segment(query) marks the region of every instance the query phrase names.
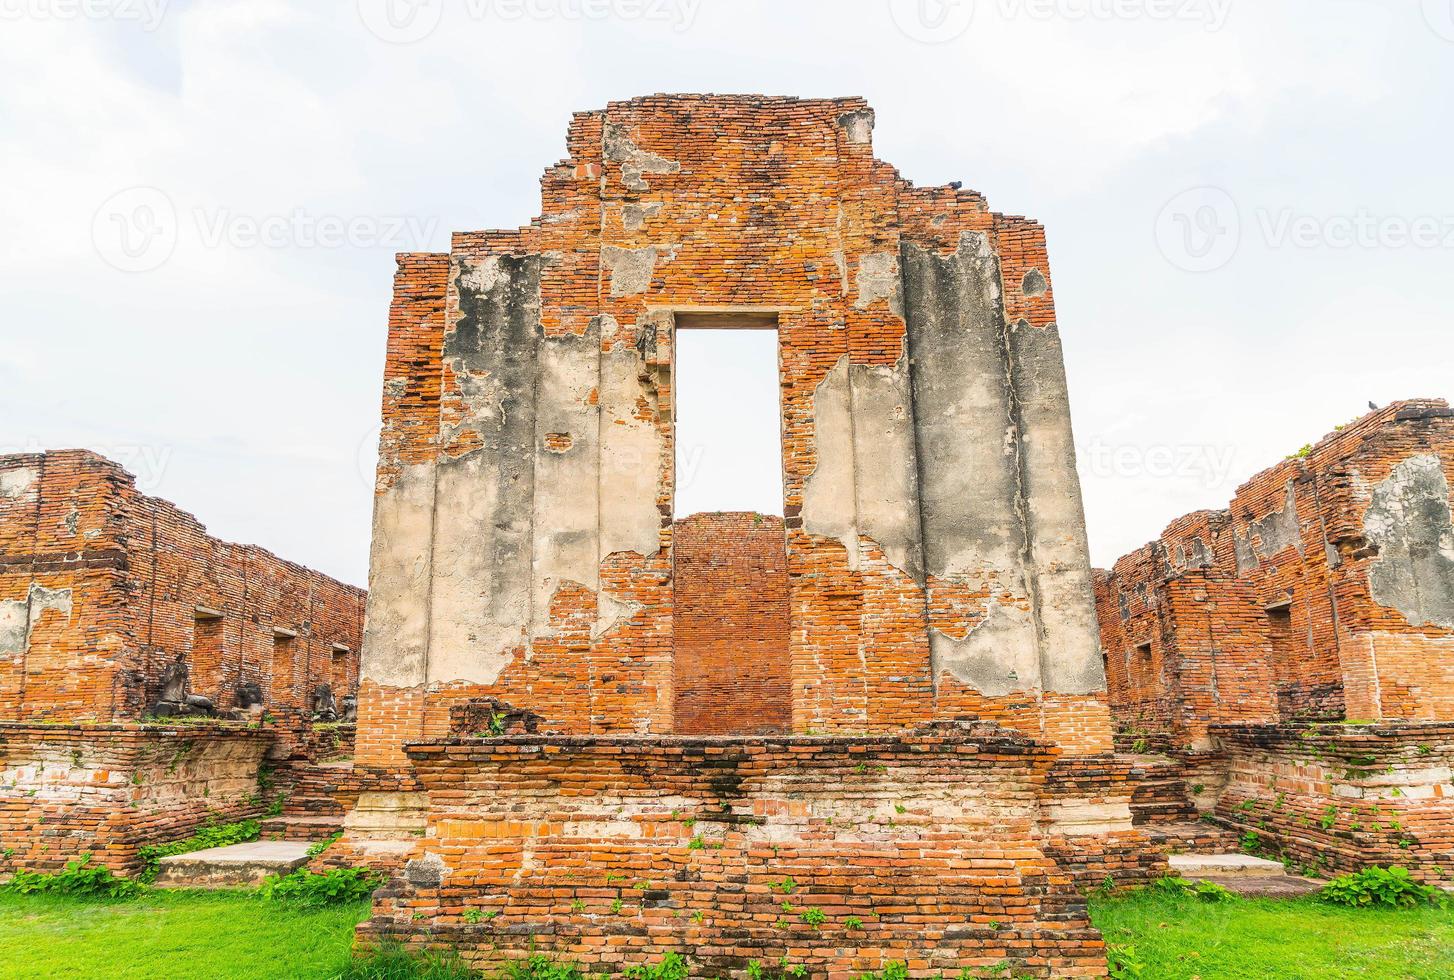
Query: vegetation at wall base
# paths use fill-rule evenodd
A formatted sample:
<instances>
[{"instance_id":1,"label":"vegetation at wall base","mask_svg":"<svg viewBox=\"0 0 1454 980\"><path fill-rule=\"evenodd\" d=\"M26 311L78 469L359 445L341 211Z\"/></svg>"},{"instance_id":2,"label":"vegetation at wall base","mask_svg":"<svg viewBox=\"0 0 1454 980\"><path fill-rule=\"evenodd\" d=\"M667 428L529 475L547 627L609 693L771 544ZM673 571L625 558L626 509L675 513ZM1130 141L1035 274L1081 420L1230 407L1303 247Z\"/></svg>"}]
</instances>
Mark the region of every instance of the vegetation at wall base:
<instances>
[{"instance_id":1,"label":"vegetation at wall base","mask_svg":"<svg viewBox=\"0 0 1454 980\"><path fill-rule=\"evenodd\" d=\"M1369 867L1358 872L1343 875L1329 882L1318 895L1326 903L1355 907L1413 908L1425 905L1445 906L1449 900L1441 890L1415 880L1406 868L1393 866L1389 867Z\"/></svg>"},{"instance_id":2,"label":"vegetation at wall base","mask_svg":"<svg viewBox=\"0 0 1454 980\"><path fill-rule=\"evenodd\" d=\"M388 946L356 954L352 948L354 926L369 914L367 901L319 906L266 900L251 892L143 891L127 903L51 890L23 893L0 889L0 975L9 980L48 980L55 977L105 977L109 980L154 980L158 977L218 976L234 980L460 980L482 976L457 956ZM1406 907L1372 904L1350 907L1310 898L1291 900L1228 899L1213 902L1167 885L1091 900L1092 917L1111 947L1112 976L1162 980L1363 980L1445 980L1454 975L1454 909L1428 904ZM595 980L577 965L541 956L487 965L482 977L497 980ZM810 972L802 961L768 958L747 973L759 980L807 980ZM684 980L689 962L671 966L661 959L633 975L641 980ZM1024 975L1020 969L1003 965L970 972L967 976L1008 978ZM867 980L901 980L906 974L902 963L887 963Z\"/></svg>"},{"instance_id":3,"label":"vegetation at wall base","mask_svg":"<svg viewBox=\"0 0 1454 980\"><path fill-rule=\"evenodd\" d=\"M318 908L355 903L365 900L384 880L382 875L361 868L337 868L315 873L303 868L284 876L272 876L264 881L257 893L261 898L305 908Z\"/></svg>"},{"instance_id":4,"label":"vegetation at wall base","mask_svg":"<svg viewBox=\"0 0 1454 980\"><path fill-rule=\"evenodd\" d=\"M54 873L42 873L23 869L17 870L4 886L4 890L19 895L31 895L48 894L83 898L119 900L133 898L145 891L145 887L137 881L116 877L109 868L92 865L90 851L66 864L62 871Z\"/></svg>"}]
</instances>

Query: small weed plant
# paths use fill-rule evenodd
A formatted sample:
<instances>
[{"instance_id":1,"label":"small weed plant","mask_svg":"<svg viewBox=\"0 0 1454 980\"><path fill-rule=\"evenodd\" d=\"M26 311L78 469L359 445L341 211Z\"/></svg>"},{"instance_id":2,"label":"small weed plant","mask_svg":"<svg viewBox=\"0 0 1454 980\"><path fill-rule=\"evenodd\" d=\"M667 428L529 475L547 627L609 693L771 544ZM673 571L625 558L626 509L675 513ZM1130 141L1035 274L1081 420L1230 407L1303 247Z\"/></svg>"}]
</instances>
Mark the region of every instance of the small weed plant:
<instances>
[{"instance_id":1,"label":"small weed plant","mask_svg":"<svg viewBox=\"0 0 1454 980\"><path fill-rule=\"evenodd\" d=\"M1399 866L1385 867L1371 867L1355 873L1343 875L1329 882L1318 895L1321 900L1328 903L1353 907L1377 907L1412 908L1424 905L1445 905L1448 899L1439 889L1422 883L1413 878L1407 869Z\"/></svg>"},{"instance_id":2,"label":"small weed plant","mask_svg":"<svg viewBox=\"0 0 1454 980\"><path fill-rule=\"evenodd\" d=\"M633 966L624 972L625 980L686 980L690 975L690 970L686 959L675 953L667 953L659 963Z\"/></svg>"},{"instance_id":3,"label":"small weed plant","mask_svg":"<svg viewBox=\"0 0 1454 980\"><path fill-rule=\"evenodd\" d=\"M572 963L558 962L543 954L534 954L526 959L514 961L505 967L499 974L500 980L586 980L586 975L578 964Z\"/></svg>"},{"instance_id":4,"label":"small weed plant","mask_svg":"<svg viewBox=\"0 0 1454 980\"><path fill-rule=\"evenodd\" d=\"M1109 947L1107 951L1109 974L1113 980L1131 980L1138 978L1154 976L1138 955L1134 946L1128 946Z\"/></svg>"},{"instance_id":5,"label":"small weed plant","mask_svg":"<svg viewBox=\"0 0 1454 980\"><path fill-rule=\"evenodd\" d=\"M1171 876L1158 879L1151 887L1160 893L1176 897L1189 897L1208 902L1219 902L1231 900L1234 896L1228 889L1214 882L1204 881L1193 882L1179 877Z\"/></svg>"},{"instance_id":6,"label":"small weed plant","mask_svg":"<svg viewBox=\"0 0 1454 980\"><path fill-rule=\"evenodd\" d=\"M257 892L262 898L309 908L318 908L361 901L368 898L383 880L381 875L359 868L338 868L319 873L301 869L285 876L273 876L264 881Z\"/></svg>"},{"instance_id":7,"label":"small weed plant","mask_svg":"<svg viewBox=\"0 0 1454 980\"><path fill-rule=\"evenodd\" d=\"M16 871L3 889L17 894L28 895L46 893L88 898L125 899L136 897L146 890L138 881L116 877L109 868L91 865L91 852L86 852L66 864L62 871L50 874L21 869Z\"/></svg>"}]
</instances>

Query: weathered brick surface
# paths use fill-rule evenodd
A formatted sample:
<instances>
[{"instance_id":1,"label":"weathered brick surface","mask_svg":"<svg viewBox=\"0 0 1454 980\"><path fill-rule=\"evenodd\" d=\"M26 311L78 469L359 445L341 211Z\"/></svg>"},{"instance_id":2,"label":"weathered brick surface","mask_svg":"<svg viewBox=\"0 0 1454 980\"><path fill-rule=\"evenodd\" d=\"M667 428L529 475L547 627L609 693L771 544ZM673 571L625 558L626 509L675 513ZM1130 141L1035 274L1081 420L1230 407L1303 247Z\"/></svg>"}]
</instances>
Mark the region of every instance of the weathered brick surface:
<instances>
[{"instance_id":1,"label":"weathered brick surface","mask_svg":"<svg viewBox=\"0 0 1454 980\"><path fill-rule=\"evenodd\" d=\"M1113 572L1097 574L1097 598L1111 699L1118 727L1134 739L1168 739L1181 747L1207 748L1209 725L1322 719L1454 721L1454 561L1437 542L1454 542L1449 522L1449 486L1454 483L1454 415L1443 401L1406 401L1373 412L1245 484L1227 511L1194 513L1173 523L1160 540L1118 561Z\"/></svg>"},{"instance_id":2,"label":"weathered brick surface","mask_svg":"<svg viewBox=\"0 0 1454 980\"><path fill-rule=\"evenodd\" d=\"M449 255L401 254L390 313L373 571L372 647L377 673L362 683L359 758L371 765L402 766L406 740L447 736L451 704L491 696L544 714L549 731L671 733L679 718L702 717L679 699L674 614L673 332L679 317L765 316L779 330L792 729L801 732L891 731L937 718L990 717L1089 756L1110 751L1109 716L1100 685L1090 591L1043 228L1029 220L992 213L981 194L954 188L916 188L871 153L872 112L862 101L654 95L573 117L565 159L544 174L541 218L519 230L456 233ZM983 371L997 379L962 397L986 402L945 446L915 464L913 398L932 383L916 377L907 357L909 301L949 303L959 285L939 268L958 264L983 272ZM992 513L970 515L992 541L1023 539L1023 547L1000 559L977 547L949 548L969 564L923 577L918 470L955 469L946 452L981 447L1004 473ZM929 648L994 635L1008 642L936 660ZM914 298L905 289L907 260L918 264ZM477 594L496 595L499 607L480 613ZM946 317L919 315L925 332ZM946 489L941 507L963 496Z\"/></svg>"},{"instance_id":3,"label":"weathered brick surface","mask_svg":"<svg viewBox=\"0 0 1454 980\"><path fill-rule=\"evenodd\" d=\"M0 457L0 754L0 838L11 851L10 867L52 868L86 850L117 871L135 871L137 847L187 836L205 820L229 821L264 811L259 776L263 753L299 763L351 752L352 728L314 729L311 708L314 686L329 682L339 700L357 686L365 593L255 548L218 541L194 518L165 501L143 495L122 467L86 451ZM208 697L224 712L234 707L237 685L256 682L264 696L264 711L253 728L240 723L137 726L161 693L161 674L179 654L190 667L189 693Z\"/></svg>"},{"instance_id":4,"label":"weathered brick surface","mask_svg":"<svg viewBox=\"0 0 1454 980\"><path fill-rule=\"evenodd\" d=\"M1406 864L1433 881L1453 873L1454 813L1447 758L1450 722L1454 720L1454 528L1449 487L1454 481L1454 414L1443 401L1405 401L1369 414L1246 483L1227 511L1195 513L1177 521L1156 541L1097 575L1097 598L1118 747L1178 755L1197 805L1258 848L1320 873L1378 864ZM1153 812L1151 796L1164 782L1148 778L1140 792L1142 813Z\"/></svg>"},{"instance_id":5,"label":"weathered brick surface","mask_svg":"<svg viewBox=\"0 0 1454 980\"><path fill-rule=\"evenodd\" d=\"M674 596L673 641L674 731L681 734L759 734L790 731L792 720L789 595L783 519L750 513L696 515L676 523L674 531Z\"/></svg>"},{"instance_id":6,"label":"weathered brick surface","mask_svg":"<svg viewBox=\"0 0 1454 980\"><path fill-rule=\"evenodd\" d=\"M22 868L52 872L83 853L91 853L93 862L127 874L140 870L139 847L185 838L206 821L224 823L262 814L267 804L259 780L260 766L274 739L273 733L236 724L175 726L35 724L0 722L0 839L4 848L0 873Z\"/></svg>"},{"instance_id":7,"label":"weathered brick surface","mask_svg":"<svg viewBox=\"0 0 1454 980\"><path fill-rule=\"evenodd\" d=\"M116 464L86 451L0 457L0 719L105 723L140 718L159 696L161 671L180 653L191 668L190 693L208 696L223 710L233 707L237 684L255 681L263 690L266 709L280 725L304 739L313 686L331 682L339 699L357 685L365 593L258 549L212 539L196 519L165 501L138 493L133 477Z\"/></svg>"},{"instance_id":8,"label":"weathered brick surface","mask_svg":"<svg viewBox=\"0 0 1454 980\"><path fill-rule=\"evenodd\" d=\"M1340 873L1371 865L1404 865L1428 881L1454 884L1454 724L1389 724L1367 726L1317 725L1219 726L1213 730L1227 755L1228 783L1216 806L1217 818L1240 833L1255 835L1256 846L1319 874Z\"/></svg>"},{"instance_id":9,"label":"weathered brick surface","mask_svg":"<svg viewBox=\"0 0 1454 980\"><path fill-rule=\"evenodd\" d=\"M789 955L816 975L841 977L902 959L921 975L1016 960L1029 975L1103 976L1101 945L1074 894L1078 882L1143 879L1165 865L1132 825L1130 765L1114 756L1044 230L1032 220L992 213L982 195L956 187L916 188L872 154L873 113L860 99L804 100L755 96L650 96L573 117L564 158L544 174L541 217L519 230L456 233L449 254L399 256L390 323L355 775L360 787L340 841L317 861L405 865L363 933L458 944L475 960L545 948L593 968L638 964L679 948L712 975ZM784 517L675 520L674 331L711 325L775 328L778 335ZM488 699L540 715L540 735L458 739ZM820 902L831 927L782 911ZM799 881L802 897L772 893L772 878Z\"/></svg>"},{"instance_id":10,"label":"weathered brick surface","mask_svg":"<svg viewBox=\"0 0 1454 980\"><path fill-rule=\"evenodd\" d=\"M745 739L509 737L497 740L457 740L411 747L409 754L430 797L429 828L416 857L384 893L362 936L454 945L481 965L544 950L601 970L656 959L668 951L686 953L703 975L741 973L752 959L774 969L782 957L818 976L857 974L896 959L925 974L1010 964L1015 976L1104 976L1103 946L1069 877L1036 841L1052 752L1009 734L986 729L971 733L916 733L910 737Z\"/></svg>"}]
</instances>

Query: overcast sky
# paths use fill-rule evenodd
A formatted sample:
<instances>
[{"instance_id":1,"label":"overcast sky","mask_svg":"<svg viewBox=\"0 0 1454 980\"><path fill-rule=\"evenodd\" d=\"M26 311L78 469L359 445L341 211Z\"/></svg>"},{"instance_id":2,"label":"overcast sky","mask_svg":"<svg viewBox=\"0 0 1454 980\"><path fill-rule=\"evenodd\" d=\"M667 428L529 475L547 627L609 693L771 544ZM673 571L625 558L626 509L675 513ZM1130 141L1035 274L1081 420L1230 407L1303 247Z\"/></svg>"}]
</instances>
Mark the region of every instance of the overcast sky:
<instances>
[{"instance_id":1,"label":"overcast sky","mask_svg":"<svg viewBox=\"0 0 1454 980\"><path fill-rule=\"evenodd\" d=\"M176 501L225 538L263 545L357 584L366 582L373 457L394 251L447 248L450 230L514 227L538 214L540 173L562 156L569 114L640 94L702 91L867 97L877 110L876 153L920 185L962 180L1003 212L1034 216L1046 224L1096 563L1107 564L1188 510L1224 505L1242 480L1379 402L1454 394L1454 125L1454 0L532 0L172 0L0 0L0 451L89 446L127 463L148 491Z\"/></svg>"}]
</instances>

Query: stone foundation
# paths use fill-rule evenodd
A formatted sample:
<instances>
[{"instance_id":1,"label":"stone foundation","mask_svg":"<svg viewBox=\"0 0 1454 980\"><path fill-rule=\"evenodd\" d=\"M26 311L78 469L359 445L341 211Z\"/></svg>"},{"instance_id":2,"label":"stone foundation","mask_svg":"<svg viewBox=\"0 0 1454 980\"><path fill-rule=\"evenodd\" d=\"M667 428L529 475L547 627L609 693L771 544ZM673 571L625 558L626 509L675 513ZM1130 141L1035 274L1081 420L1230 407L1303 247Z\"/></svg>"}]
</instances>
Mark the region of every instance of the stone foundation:
<instances>
[{"instance_id":1,"label":"stone foundation","mask_svg":"<svg viewBox=\"0 0 1454 980\"><path fill-rule=\"evenodd\" d=\"M55 725L0 723L0 841L4 848L0 873L21 869L55 871L82 854L122 875L140 870L140 847L185 838L209 820L223 823L258 816L266 807L259 785L259 769L274 737L271 732L234 725L212 724L187 726Z\"/></svg>"},{"instance_id":2,"label":"stone foundation","mask_svg":"<svg viewBox=\"0 0 1454 980\"><path fill-rule=\"evenodd\" d=\"M537 737L443 741L409 746L408 754L428 796L428 825L415 857L376 901L374 917L359 928L361 938L454 946L478 966L539 951L610 972L677 952L689 956L698 976L742 975L754 959L775 972L784 958L816 977L864 972L898 959L916 971L948 972L1006 965L1018 976L1104 976L1104 949L1071 878L1048 854L1042 828L1076 824L1068 803L1045 803L1056 751L1001 729L987 727L854 738L778 737L715 738ZM1083 796L1098 777L1060 773L1060 797Z\"/></svg>"},{"instance_id":3,"label":"stone foundation","mask_svg":"<svg viewBox=\"0 0 1454 980\"><path fill-rule=\"evenodd\" d=\"M1403 724L1335 725L1217 726L1212 732L1224 750L1229 777L1215 809L1218 819L1241 834L1256 833L1259 848L1320 874L1342 873L1373 865L1403 865L1425 880L1440 884L1454 881L1454 724Z\"/></svg>"}]
</instances>

